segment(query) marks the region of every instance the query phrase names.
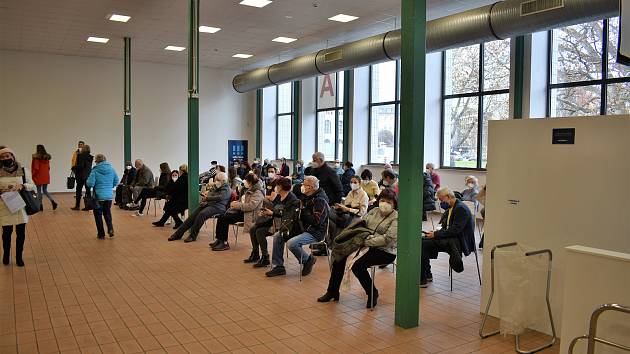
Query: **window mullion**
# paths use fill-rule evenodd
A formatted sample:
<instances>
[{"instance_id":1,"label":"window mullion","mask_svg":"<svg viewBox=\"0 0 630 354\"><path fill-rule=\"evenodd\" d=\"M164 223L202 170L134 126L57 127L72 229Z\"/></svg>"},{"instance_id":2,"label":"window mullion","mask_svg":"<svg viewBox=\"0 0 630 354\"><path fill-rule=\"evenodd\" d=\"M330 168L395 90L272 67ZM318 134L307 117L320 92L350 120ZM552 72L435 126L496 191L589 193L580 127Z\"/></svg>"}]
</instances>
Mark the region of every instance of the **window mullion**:
<instances>
[{"instance_id":1,"label":"window mullion","mask_svg":"<svg viewBox=\"0 0 630 354\"><path fill-rule=\"evenodd\" d=\"M485 52L484 43L480 44L479 57L479 96L478 101L477 140L477 168L481 168L482 154L482 148L483 126L483 104L484 98L483 94L484 90L484 68L485 62L484 58Z\"/></svg>"},{"instance_id":2,"label":"window mullion","mask_svg":"<svg viewBox=\"0 0 630 354\"><path fill-rule=\"evenodd\" d=\"M601 115L606 115L607 111L607 86L606 81L608 78L608 41L609 33L608 35L609 25L609 20L604 18L602 26L602 38L603 42L602 47L602 71L601 75L603 82L601 86L600 114Z\"/></svg>"}]
</instances>

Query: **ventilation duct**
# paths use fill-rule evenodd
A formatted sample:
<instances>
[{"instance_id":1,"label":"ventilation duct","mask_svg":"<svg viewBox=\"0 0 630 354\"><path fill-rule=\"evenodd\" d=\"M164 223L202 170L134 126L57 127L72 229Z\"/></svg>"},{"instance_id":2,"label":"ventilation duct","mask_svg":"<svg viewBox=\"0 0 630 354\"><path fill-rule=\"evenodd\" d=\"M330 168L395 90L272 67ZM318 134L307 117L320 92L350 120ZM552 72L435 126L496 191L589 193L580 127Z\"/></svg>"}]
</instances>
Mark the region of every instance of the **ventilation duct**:
<instances>
[{"instance_id":1,"label":"ventilation duct","mask_svg":"<svg viewBox=\"0 0 630 354\"><path fill-rule=\"evenodd\" d=\"M517 36L619 15L619 0L507 0L427 22L427 53L500 39L512 38ZM235 76L233 80L233 86L235 90L242 93L269 86L297 80L400 58L401 52L401 30L396 30L320 51L267 67L257 69Z\"/></svg>"}]
</instances>

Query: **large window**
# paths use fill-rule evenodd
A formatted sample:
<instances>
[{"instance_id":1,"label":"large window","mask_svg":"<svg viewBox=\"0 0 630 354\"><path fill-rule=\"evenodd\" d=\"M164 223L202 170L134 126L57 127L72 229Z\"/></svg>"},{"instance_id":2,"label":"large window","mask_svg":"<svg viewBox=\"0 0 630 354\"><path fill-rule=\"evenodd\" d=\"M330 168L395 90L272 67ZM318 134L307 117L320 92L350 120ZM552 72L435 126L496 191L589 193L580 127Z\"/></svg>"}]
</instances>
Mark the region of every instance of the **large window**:
<instances>
[{"instance_id":1,"label":"large window","mask_svg":"<svg viewBox=\"0 0 630 354\"><path fill-rule=\"evenodd\" d=\"M286 158L291 159L292 157L291 149L292 145L292 135L293 109L293 83L286 83L277 86L277 123L276 148L277 154L276 159Z\"/></svg>"},{"instance_id":2,"label":"large window","mask_svg":"<svg viewBox=\"0 0 630 354\"><path fill-rule=\"evenodd\" d=\"M316 81L317 87L316 95L317 109L316 149L324 154L326 160L330 161L342 158L343 150L343 125L344 75L343 71L338 73L319 76Z\"/></svg>"},{"instance_id":3,"label":"large window","mask_svg":"<svg viewBox=\"0 0 630 354\"><path fill-rule=\"evenodd\" d=\"M548 96L548 115L552 117L626 114L630 114L630 67L616 63L617 42L619 26L619 18L614 18L601 21L591 22L557 29L550 31L550 51L549 56L550 68Z\"/></svg>"},{"instance_id":4,"label":"large window","mask_svg":"<svg viewBox=\"0 0 630 354\"><path fill-rule=\"evenodd\" d=\"M442 166L456 168L485 168L487 158L488 120L501 120L509 118L510 55L510 39L447 50L443 54L443 59L442 140Z\"/></svg>"},{"instance_id":5,"label":"large window","mask_svg":"<svg viewBox=\"0 0 630 354\"><path fill-rule=\"evenodd\" d=\"M400 66L398 61L390 61L378 64L370 66L370 93L369 150L369 163L381 164L398 162L398 151L400 99Z\"/></svg>"}]
</instances>

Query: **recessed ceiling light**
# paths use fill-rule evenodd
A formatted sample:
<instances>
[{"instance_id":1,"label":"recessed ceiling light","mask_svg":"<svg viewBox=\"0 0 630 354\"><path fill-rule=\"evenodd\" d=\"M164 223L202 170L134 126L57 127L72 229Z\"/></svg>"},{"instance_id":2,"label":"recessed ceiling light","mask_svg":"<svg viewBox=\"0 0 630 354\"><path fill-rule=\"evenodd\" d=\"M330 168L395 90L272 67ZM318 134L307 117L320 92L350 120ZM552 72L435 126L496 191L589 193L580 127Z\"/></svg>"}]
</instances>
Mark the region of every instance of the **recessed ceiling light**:
<instances>
[{"instance_id":1,"label":"recessed ceiling light","mask_svg":"<svg viewBox=\"0 0 630 354\"><path fill-rule=\"evenodd\" d=\"M244 59L252 57L254 55L248 54L236 54L234 55L233 56L233 57L238 58L244 58Z\"/></svg>"},{"instance_id":2,"label":"recessed ceiling light","mask_svg":"<svg viewBox=\"0 0 630 354\"><path fill-rule=\"evenodd\" d=\"M338 14L338 15L328 18L328 20L330 20L340 22L349 22L358 19L359 17L348 15L342 14Z\"/></svg>"},{"instance_id":3,"label":"recessed ceiling light","mask_svg":"<svg viewBox=\"0 0 630 354\"><path fill-rule=\"evenodd\" d=\"M239 4L243 5L256 7L261 8L273 2L269 0L242 0Z\"/></svg>"},{"instance_id":4,"label":"recessed ceiling light","mask_svg":"<svg viewBox=\"0 0 630 354\"><path fill-rule=\"evenodd\" d=\"M116 14L112 14L109 18L109 20L119 22L127 22L129 21L131 17L129 16L122 15Z\"/></svg>"},{"instance_id":5,"label":"recessed ceiling light","mask_svg":"<svg viewBox=\"0 0 630 354\"><path fill-rule=\"evenodd\" d=\"M199 29L200 32L207 33L215 33L221 30L221 28L212 27L208 26L200 26Z\"/></svg>"},{"instance_id":6,"label":"recessed ceiling light","mask_svg":"<svg viewBox=\"0 0 630 354\"><path fill-rule=\"evenodd\" d=\"M106 43L110 40L107 38L95 37L89 36L91 37L88 37L87 41L90 42L102 43Z\"/></svg>"},{"instance_id":7,"label":"recessed ceiling light","mask_svg":"<svg viewBox=\"0 0 630 354\"><path fill-rule=\"evenodd\" d=\"M185 47L173 46L170 45L164 48L165 50L174 51L178 51L178 52L182 51L186 49Z\"/></svg>"},{"instance_id":8,"label":"recessed ceiling light","mask_svg":"<svg viewBox=\"0 0 630 354\"><path fill-rule=\"evenodd\" d=\"M282 36L274 39L271 41L285 43L290 43L295 41L298 39L287 37L282 37Z\"/></svg>"}]
</instances>

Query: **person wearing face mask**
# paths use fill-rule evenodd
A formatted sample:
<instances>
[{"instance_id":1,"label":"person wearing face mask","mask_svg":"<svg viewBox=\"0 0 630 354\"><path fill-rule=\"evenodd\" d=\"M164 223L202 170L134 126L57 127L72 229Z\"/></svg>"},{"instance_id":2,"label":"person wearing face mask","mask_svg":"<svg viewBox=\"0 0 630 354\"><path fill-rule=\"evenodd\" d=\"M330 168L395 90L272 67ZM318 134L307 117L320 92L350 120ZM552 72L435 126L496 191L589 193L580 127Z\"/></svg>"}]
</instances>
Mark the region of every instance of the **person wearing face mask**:
<instances>
[{"instance_id":1,"label":"person wearing face mask","mask_svg":"<svg viewBox=\"0 0 630 354\"><path fill-rule=\"evenodd\" d=\"M373 209L363 217L361 227L354 230L353 238L357 237L357 242L365 247L346 265L349 255L355 255L356 248L342 252L338 249L333 250L333 260L330 279L326 293L317 299L318 302L338 301L340 296L339 292L346 267L350 268L361 284L368 297L366 307L371 308L376 305L379 295L378 290L374 287L373 297L371 297L373 279L369 276L368 269L375 265L391 264L395 259L397 248L397 196L392 190L384 190L379 196L379 206ZM340 241L344 236L342 232L336 239Z\"/></svg>"},{"instance_id":2,"label":"person wearing face mask","mask_svg":"<svg viewBox=\"0 0 630 354\"><path fill-rule=\"evenodd\" d=\"M442 207L445 211L440 221L442 228L435 231L423 232L421 262L421 272L420 287L424 288L428 286L428 282L432 282L433 278L431 271L430 259L436 259L439 252L445 252L449 254L449 264L454 271L459 273L463 271L463 265L461 254L468 255L475 249L474 226L473 218L469 209L463 202L456 198L454 193L445 186L437 191L436 195L439 200Z\"/></svg>"},{"instance_id":3,"label":"person wearing face mask","mask_svg":"<svg viewBox=\"0 0 630 354\"><path fill-rule=\"evenodd\" d=\"M275 182L275 192L276 196L271 205L263 205L263 207L259 212L255 225L251 228L249 232L252 245L252 251L249 257L243 260L244 263L254 263L253 268L260 268L268 266L270 263L268 248L267 237L271 235L270 230L274 223L273 219L282 217L285 206L297 200L297 198L291 191L292 184L290 178L282 177Z\"/></svg>"},{"instance_id":4,"label":"person wearing face mask","mask_svg":"<svg viewBox=\"0 0 630 354\"><path fill-rule=\"evenodd\" d=\"M276 183L282 176L276 173L276 169L272 164L267 170L267 178L263 179L265 184L265 196L268 201L272 201L275 199L276 195L275 191Z\"/></svg>"},{"instance_id":5,"label":"person wearing face mask","mask_svg":"<svg viewBox=\"0 0 630 354\"><path fill-rule=\"evenodd\" d=\"M163 208L164 213L161 219L151 224L157 227L163 227L169 218L170 216L175 222L173 229L178 229L183 223L179 215L184 213L188 208L188 180L187 176L188 172L188 168L186 164L184 164L179 167L179 171L174 171L171 174L172 178L171 182L167 185L165 193L166 195L166 201ZM175 177L175 172L178 172Z\"/></svg>"},{"instance_id":6,"label":"person wearing face mask","mask_svg":"<svg viewBox=\"0 0 630 354\"><path fill-rule=\"evenodd\" d=\"M364 169L361 173L361 188L366 192L369 199L368 205L372 205L375 202L376 198L380 192L380 190L377 182L372 179L373 177L372 172L368 169Z\"/></svg>"},{"instance_id":7,"label":"person wearing face mask","mask_svg":"<svg viewBox=\"0 0 630 354\"><path fill-rule=\"evenodd\" d=\"M478 179L474 176L470 175L465 178L465 184L467 188L462 191L462 201L469 201L473 202L477 204L476 196L479 194L479 190Z\"/></svg>"},{"instance_id":8,"label":"person wearing face mask","mask_svg":"<svg viewBox=\"0 0 630 354\"><path fill-rule=\"evenodd\" d=\"M339 176L343 175L344 171L344 170L341 165L340 160L336 159L333 164L333 168Z\"/></svg>"},{"instance_id":9,"label":"person wearing face mask","mask_svg":"<svg viewBox=\"0 0 630 354\"><path fill-rule=\"evenodd\" d=\"M196 241L199 233L204 224L209 218L221 215L226 211L231 198L231 190L228 183L228 176L222 172L217 172L212 182L213 188L209 189L206 194L202 196L199 207L194 210L177 230L168 238L168 242L182 239L187 230L189 230L189 236L183 241L187 243Z\"/></svg>"},{"instance_id":10,"label":"person wearing face mask","mask_svg":"<svg viewBox=\"0 0 630 354\"><path fill-rule=\"evenodd\" d=\"M121 209L128 203L131 198L131 192L130 187L133 182L135 178L136 170L132 165L130 161L125 161L125 168L123 172L123 175L116 189L115 194L115 200L114 205L118 205Z\"/></svg>"},{"instance_id":11,"label":"person wearing face mask","mask_svg":"<svg viewBox=\"0 0 630 354\"><path fill-rule=\"evenodd\" d=\"M229 225L239 222L243 222L244 230L250 230L255 223L258 213L262 206L264 198L264 194L259 183L259 177L254 174L247 174L244 180L244 187L247 189L239 201L232 201L229 206L229 210L224 214L218 217L215 230L216 240L211 246L212 251L223 251L231 249L228 242Z\"/></svg>"},{"instance_id":12,"label":"person wearing face mask","mask_svg":"<svg viewBox=\"0 0 630 354\"><path fill-rule=\"evenodd\" d=\"M312 168L310 173L317 178L321 187L324 191L328 199L331 206L336 203L340 203L343 195L343 189L340 178L333 168L332 168L325 163L325 156L322 152L317 152L312 155Z\"/></svg>"},{"instance_id":13,"label":"person wearing face mask","mask_svg":"<svg viewBox=\"0 0 630 354\"><path fill-rule=\"evenodd\" d=\"M331 211L331 218L339 229L343 229L352 222L353 219L363 217L367 212L369 199L366 192L360 187L360 180L358 176L352 176L350 183L350 190L342 204L340 203L336 203Z\"/></svg>"},{"instance_id":14,"label":"person wearing face mask","mask_svg":"<svg viewBox=\"0 0 630 354\"><path fill-rule=\"evenodd\" d=\"M295 165L294 167L294 171L291 177L293 185L294 184L299 184L303 183L304 178L305 174L304 164L303 160L297 160Z\"/></svg>"},{"instance_id":15,"label":"person wearing face mask","mask_svg":"<svg viewBox=\"0 0 630 354\"><path fill-rule=\"evenodd\" d=\"M290 175L290 171L286 158L282 158L281 162L282 162L279 172L279 174L283 177L287 177Z\"/></svg>"},{"instance_id":16,"label":"person wearing face mask","mask_svg":"<svg viewBox=\"0 0 630 354\"><path fill-rule=\"evenodd\" d=\"M16 264L19 268L24 266L23 257L23 252L26 233L26 225L29 219L24 207L12 213L4 202L0 201L0 223L2 227L3 255L3 265L9 265L10 261L11 238L14 228L16 233L16 248L15 256ZM33 192L36 188L32 181L30 171L17 161L15 154L12 149L5 147L0 149L0 194L12 192L19 192L22 188Z\"/></svg>"},{"instance_id":17,"label":"person wearing face mask","mask_svg":"<svg viewBox=\"0 0 630 354\"><path fill-rule=\"evenodd\" d=\"M352 177L354 177L356 173L354 169L353 170L353 165L350 161L346 161L343 166L343 171L344 171L340 178L343 190L343 195L347 195L351 190L350 185Z\"/></svg>"}]
</instances>

